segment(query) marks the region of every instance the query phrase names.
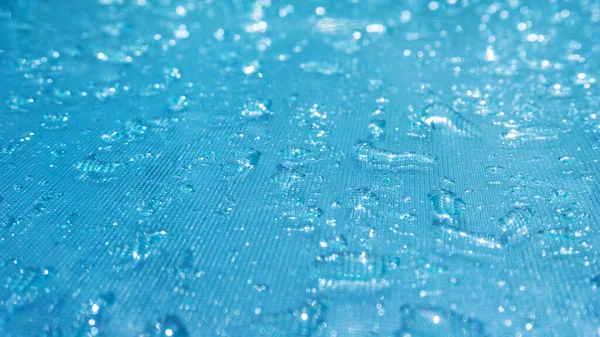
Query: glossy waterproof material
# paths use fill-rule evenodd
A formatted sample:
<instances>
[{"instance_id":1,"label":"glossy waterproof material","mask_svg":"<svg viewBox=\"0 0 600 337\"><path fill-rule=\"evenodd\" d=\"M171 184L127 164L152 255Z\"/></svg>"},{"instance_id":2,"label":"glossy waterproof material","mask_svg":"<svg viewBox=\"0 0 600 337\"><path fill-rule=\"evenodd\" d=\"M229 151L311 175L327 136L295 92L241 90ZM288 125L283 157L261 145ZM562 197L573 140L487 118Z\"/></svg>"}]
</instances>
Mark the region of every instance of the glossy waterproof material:
<instances>
[{"instance_id":1,"label":"glossy waterproof material","mask_svg":"<svg viewBox=\"0 0 600 337\"><path fill-rule=\"evenodd\" d=\"M130 0L4 0L0 6L0 337L171 336L295 337L488 336L600 336L599 193L600 98L597 84L600 67L600 7L597 1L343 0L336 1Z\"/></svg>"}]
</instances>

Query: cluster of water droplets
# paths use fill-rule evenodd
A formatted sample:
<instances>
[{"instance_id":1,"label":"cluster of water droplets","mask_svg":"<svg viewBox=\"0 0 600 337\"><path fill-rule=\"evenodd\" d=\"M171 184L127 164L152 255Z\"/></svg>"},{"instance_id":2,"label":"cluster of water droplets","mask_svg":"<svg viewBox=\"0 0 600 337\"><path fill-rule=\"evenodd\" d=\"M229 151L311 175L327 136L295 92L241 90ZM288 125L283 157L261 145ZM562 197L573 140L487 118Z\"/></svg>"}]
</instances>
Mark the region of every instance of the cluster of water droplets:
<instances>
[{"instance_id":1,"label":"cluster of water droplets","mask_svg":"<svg viewBox=\"0 0 600 337\"><path fill-rule=\"evenodd\" d=\"M69 2L9 1L0 5L0 28L6 40L0 50L3 67L0 124L0 335L9 337L174 336L496 336L597 335L600 327L597 199L599 132L598 64L600 11L594 1L560 2L410 1L401 5L392 1L313 2L96 0L78 4Z\"/></svg>"}]
</instances>

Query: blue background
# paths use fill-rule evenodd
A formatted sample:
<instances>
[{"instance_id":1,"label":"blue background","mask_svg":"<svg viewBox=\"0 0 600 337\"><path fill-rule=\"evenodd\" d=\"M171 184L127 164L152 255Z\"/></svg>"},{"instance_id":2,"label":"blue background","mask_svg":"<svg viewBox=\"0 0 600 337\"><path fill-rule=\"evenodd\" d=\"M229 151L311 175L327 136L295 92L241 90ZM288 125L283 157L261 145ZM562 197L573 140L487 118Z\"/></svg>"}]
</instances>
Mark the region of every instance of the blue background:
<instances>
[{"instance_id":1,"label":"blue background","mask_svg":"<svg viewBox=\"0 0 600 337\"><path fill-rule=\"evenodd\" d=\"M600 8L595 1L289 1L171 1L167 0L7 1L0 6L0 336L600 336L598 240L599 106Z\"/></svg>"}]
</instances>

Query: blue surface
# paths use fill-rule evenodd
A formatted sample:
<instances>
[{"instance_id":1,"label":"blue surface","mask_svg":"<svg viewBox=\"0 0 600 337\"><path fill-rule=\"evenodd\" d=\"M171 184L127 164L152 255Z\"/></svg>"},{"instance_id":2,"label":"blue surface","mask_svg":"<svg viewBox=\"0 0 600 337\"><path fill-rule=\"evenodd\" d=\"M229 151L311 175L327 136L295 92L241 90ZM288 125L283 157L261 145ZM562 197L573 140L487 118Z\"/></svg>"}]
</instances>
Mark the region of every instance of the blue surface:
<instances>
[{"instance_id":1,"label":"blue surface","mask_svg":"<svg viewBox=\"0 0 600 337\"><path fill-rule=\"evenodd\" d=\"M0 289L0 336L177 336L362 336L366 337L433 336L600 336L599 193L599 115L600 7L596 1L311 1L227 1L161 0L27 1L7 0L0 3Z\"/></svg>"}]
</instances>

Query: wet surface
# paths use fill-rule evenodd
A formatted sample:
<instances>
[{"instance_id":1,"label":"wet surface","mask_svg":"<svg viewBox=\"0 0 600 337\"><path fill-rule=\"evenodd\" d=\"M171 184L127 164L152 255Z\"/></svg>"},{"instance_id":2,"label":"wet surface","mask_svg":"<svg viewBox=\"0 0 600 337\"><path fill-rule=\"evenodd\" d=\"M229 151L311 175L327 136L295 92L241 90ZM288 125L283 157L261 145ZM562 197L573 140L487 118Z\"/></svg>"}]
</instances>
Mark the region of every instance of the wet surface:
<instances>
[{"instance_id":1,"label":"wet surface","mask_svg":"<svg viewBox=\"0 0 600 337\"><path fill-rule=\"evenodd\" d=\"M600 336L599 216L600 96L598 89L600 50L600 6L592 1L376 1L193 1L159 0L7 1L0 3L0 191L0 336L37 336L339 336Z\"/></svg>"}]
</instances>

